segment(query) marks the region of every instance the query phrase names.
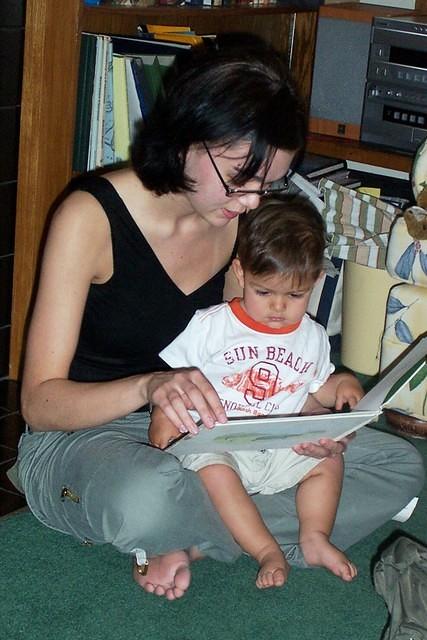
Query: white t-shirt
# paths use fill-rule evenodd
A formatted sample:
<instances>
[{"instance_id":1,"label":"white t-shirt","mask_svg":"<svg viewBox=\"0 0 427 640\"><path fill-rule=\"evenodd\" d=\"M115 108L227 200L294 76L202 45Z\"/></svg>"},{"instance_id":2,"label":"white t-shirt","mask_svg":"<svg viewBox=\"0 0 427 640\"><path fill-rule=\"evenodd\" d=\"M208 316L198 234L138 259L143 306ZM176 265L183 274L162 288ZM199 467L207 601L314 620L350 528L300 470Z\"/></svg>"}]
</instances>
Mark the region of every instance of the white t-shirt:
<instances>
[{"instance_id":1,"label":"white t-shirt","mask_svg":"<svg viewBox=\"0 0 427 640\"><path fill-rule=\"evenodd\" d=\"M330 361L330 349L328 337L323 327L306 315L297 328L273 330L251 320L241 307L237 298L230 303L224 303L196 312L184 331L159 354L172 367L194 366L199 368L215 387L228 416L251 416L284 413L297 413L302 409L308 394L316 392L324 383L334 369Z\"/></svg>"},{"instance_id":2,"label":"white t-shirt","mask_svg":"<svg viewBox=\"0 0 427 640\"><path fill-rule=\"evenodd\" d=\"M326 381L335 368L330 361L330 347L328 337L323 327L306 315L298 325L278 330L269 328L251 319L242 308L237 298L230 303L223 303L196 312L184 331L159 354L172 367L194 366L199 368L209 380L217 391L227 415L245 417L286 413L300 413L309 393L315 393ZM237 461L243 482L249 492L273 493L296 483L308 471L320 461L298 455L288 448L263 452L262 460L266 461L266 452L271 458L270 463L283 477L288 466L299 467L297 481L294 474L279 486L276 478L272 485L262 472L262 478L245 478L251 466L261 470L260 451L233 452L229 454L224 464L229 464L230 457ZM196 470L205 464L192 464L196 460L209 460L209 454L198 454L183 457L183 465Z\"/></svg>"}]
</instances>

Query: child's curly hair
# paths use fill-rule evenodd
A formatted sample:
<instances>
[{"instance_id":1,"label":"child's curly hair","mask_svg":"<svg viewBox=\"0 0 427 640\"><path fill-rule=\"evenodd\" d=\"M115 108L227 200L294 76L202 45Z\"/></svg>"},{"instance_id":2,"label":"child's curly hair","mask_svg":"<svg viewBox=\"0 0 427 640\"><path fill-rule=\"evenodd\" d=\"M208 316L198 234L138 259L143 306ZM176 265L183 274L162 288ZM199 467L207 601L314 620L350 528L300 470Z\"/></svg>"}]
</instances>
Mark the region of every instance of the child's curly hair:
<instances>
[{"instance_id":1,"label":"child's curly hair","mask_svg":"<svg viewBox=\"0 0 427 640\"><path fill-rule=\"evenodd\" d=\"M269 198L263 201L260 206L241 217L239 226L238 245L238 254L243 270L258 275L280 274L294 279L297 285L308 281L315 282L323 270L324 256L326 241L323 219L318 212L308 201L295 199L289 201Z\"/></svg>"}]
</instances>

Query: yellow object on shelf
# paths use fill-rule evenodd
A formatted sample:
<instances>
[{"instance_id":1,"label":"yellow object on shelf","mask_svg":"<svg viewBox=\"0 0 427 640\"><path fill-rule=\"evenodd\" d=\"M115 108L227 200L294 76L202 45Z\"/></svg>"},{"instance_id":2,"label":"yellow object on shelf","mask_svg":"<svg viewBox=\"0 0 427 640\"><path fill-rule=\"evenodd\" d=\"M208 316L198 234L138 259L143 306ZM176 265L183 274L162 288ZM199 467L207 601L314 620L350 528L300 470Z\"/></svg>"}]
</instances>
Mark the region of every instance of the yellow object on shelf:
<instances>
[{"instance_id":1,"label":"yellow object on shelf","mask_svg":"<svg viewBox=\"0 0 427 640\"><path fill-rule=\"evenodd\" d=\"M385 270L368 267L346 260L344 268L342 320L341 360L343 365L358 373L369 375L376 375L379 371L380 363L381 341L385 323L387 299L390 288L397 283Z\"/></svg>"}]
</instances>

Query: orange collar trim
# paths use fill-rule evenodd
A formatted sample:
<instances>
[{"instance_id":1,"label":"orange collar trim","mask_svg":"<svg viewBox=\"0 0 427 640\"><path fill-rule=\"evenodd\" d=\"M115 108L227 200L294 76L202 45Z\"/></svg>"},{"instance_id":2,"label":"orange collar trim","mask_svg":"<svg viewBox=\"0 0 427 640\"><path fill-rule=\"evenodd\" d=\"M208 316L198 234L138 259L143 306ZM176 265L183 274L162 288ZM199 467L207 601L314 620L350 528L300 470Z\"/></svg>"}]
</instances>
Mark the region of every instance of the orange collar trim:
<instances>
[{"instance_id":1,"label":"orange collar trim","mask_svg":"<svg viewBox=\"0 0 427 640\"><path fill-rule=\"evenodd\" d=\"M229 302L230 309L237 319L252 330L262 333L275 334L289 334L296 330L301 325L301 321L282 328L274 329L252 319L241 306L241 299L236 297Z\"/></svg>"}]
</instances>

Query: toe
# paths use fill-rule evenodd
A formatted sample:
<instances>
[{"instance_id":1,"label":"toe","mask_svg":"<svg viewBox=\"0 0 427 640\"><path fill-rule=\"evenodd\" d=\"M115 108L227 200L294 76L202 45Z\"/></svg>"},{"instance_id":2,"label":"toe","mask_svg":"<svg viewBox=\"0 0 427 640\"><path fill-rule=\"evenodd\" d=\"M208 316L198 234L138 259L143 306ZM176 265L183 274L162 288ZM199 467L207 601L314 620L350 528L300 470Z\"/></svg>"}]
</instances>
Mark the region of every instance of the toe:
<instances>
[{"instance_id":1,"label":"toe","mask_svg":"<svg viewBox=\"0 0 427 640\"><path fill-rule=\"evenodd\" d=\"M347 562L349 563L345 565L344 566L340 572L340 577L345 581L349 582L353 580L356 576L357 574L357 570L355 566L351 562Z\"/></svg>"},{"instance_id":2,"label":"toe","mask_svg":"<svg viewBox=\"0 0 427 640\"><path fill-rule=\"evenodd\" d=\"M358 573L357 568L351 561L349 564L351 576L352 579L356 577Z\"/></svg>"},{"instance_id":3,"label":"toe","mask_svg":"<svg viewBox=\"0 0 427 640\"><path fill-rule=\"evenodd\" d=\"M277 569L273 574L273 578L274 586L283 586L285 582L285 574L283 570L281 569Z\"/></svg>"},{"instance_id":4,"label":"toe","mask_svg":"<svg viewBox=\"0 0 427 640\"><path fill-rule=\"evenodd\" d=\"M183 594L188 588L190 584L191 580L191 573L188 565L183 565L177 569L175 576L174 582L175 588ZM181 597L180 595L176 597Z\"/></svg>"},{"instance_id":5,"label":"toe","mask_svg":"<svg viewBox=\"0 0 427 640\"><path fill-rule=\"evenodd\" d=\"M265 582L265 575L263 574L258 574L256 581L256 585L259 589L263 589L267 586Z\"/></svg>"}]
</instances>

